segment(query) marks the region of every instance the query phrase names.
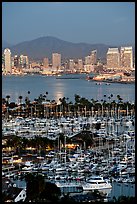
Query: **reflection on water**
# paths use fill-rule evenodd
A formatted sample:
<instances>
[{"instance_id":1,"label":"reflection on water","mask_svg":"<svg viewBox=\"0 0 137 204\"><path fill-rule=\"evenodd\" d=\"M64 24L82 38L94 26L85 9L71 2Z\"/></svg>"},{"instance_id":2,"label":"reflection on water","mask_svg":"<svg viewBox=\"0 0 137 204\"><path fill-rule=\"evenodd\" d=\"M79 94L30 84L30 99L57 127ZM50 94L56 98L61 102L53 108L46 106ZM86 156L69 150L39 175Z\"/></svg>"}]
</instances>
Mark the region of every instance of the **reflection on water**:
<instances>
[{"instance_id":1,"label":"reflection on water","mask_svg":"<svg viewBox=\"0 0 137 204\"><path fill-rule=\"evenodd\" d=\"M65 89L65 84L63 84L60 80L58 83L54 84L55 86L53 90L53 94L52 92L54 100L58 103L60 103L59 99L64 97Z\"/></svg>"},{"instance_id":2,"label":"reflection on water","mask_svg":"<svg viewBox=\"0 0 137 204\"><path fill-rule=\"evenodd\" d=\"M135 184L125 183L118 183L114 182L113 184L112 182L112 190L110 194L108 196L110 197L109 200L112 200L114 196L117 198L120 196L131 196L129 197L133 196L134 198L135 194Z\"/></svg>"},{"instance_id":3,"label":"reflection on water","mask_svg":"<svg viewBox=\"0 0 137 204\"><path fill-rule=\"evenodd\" d=\"M63 93L58 91L53 93L54 97L54 99L57 103L61 102L58 100L61 98L63 98Z\"/></svg>"},{"instance_id":4,"label":"reflection on water","mask_svg":"<svg viewBox=\"0 0 137 204\"><path fill-rule=\"evenodd\" d=\"M2 97L6 97L6 95L10 95L10 101L15 101L17 102L19 95L23 96L23 100L24 102L26 96L27 96L28 91L30 91L30 100L34 100L36 98L41 94L43 94L44 95L47 91L48 93L47 99L59 101L59 98L65 97L67 98L68 97L70 101L74 102L74 95L77 94L90 100L93 98L94 99L99 100L104 99L104 96L104 95L108 95L104 100L108 100L108 96L112 95L113 93L113 97L112 100L117 100L117 96L118 94L122 97L123 101L127 101L134 102L135 98L135 84L127 84L113 83L109 85L106 85L106 83L101 82L101 85L97 85L96 82L92 81L88 81L83 78L81 79L58 79L57 80L55 76L47 76L43 77L38 75L36 76L26 76L22 77L18 76L2 76Z\"/></svg>"}]
</instances>

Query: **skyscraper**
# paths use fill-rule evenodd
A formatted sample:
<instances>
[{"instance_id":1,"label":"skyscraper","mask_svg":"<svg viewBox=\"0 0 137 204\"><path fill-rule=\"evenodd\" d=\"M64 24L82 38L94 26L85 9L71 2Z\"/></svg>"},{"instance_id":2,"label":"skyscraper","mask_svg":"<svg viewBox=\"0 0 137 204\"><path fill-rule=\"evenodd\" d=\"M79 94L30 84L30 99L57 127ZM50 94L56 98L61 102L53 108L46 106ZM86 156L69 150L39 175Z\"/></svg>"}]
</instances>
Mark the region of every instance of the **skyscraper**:
<instances>
[{"instance_id":1,"label":"skyscraper","mask_svg":"<svg viewBox=\"0 0 137 204\"><path fill-rule=\"evenodd\" d=\"M120 56L118 48L109 48L107 54L107 68L110 68L115 69L119 68L120 62Z\"/></svg>"},{"instance_id":2,"label":"skyscraper","mask_svg":"<svg viewBox=\"0 0 137 204\"><path fill-rule=\"evenodd\" d=\"M75 64L73 59L69 59L69 69L70 71L74 71L74 68Z\"/></svg>"},{"instance_id":3,"label":"skyscraper","mask_svg":"<svg viewBox=\"0 0 137 204\"><path fill-rule=\"evenodd\" d=\"M89 55L85 57L85 65L91 64L91 55Z\"/></svg>"},{"instance_id":4,"label":"skyscraper","mask_svg":"<svg viewBox=\"0 0 137 204\"><path fill-rule=\"evenodd\" d=\"M120 52L120 64L122 68L131 68L132 70L133 66L133 51L131 46L129 47L121 47Z\"/></svg>"},{"instance_id":5,"label":"skyscraper","mask_svg":"<svg viewBox=\"0 0 137 204\"><path fill-rule=\"evenodd\" d=\"M6 48L4 51L4 59L5 73L7 74L11 74L12 70L11 61L11 53L10 49Z\"/></svg>"},{"instance_id":6,"label":"skyscraper","mask_svg":"<svg viewBox=\"0 0 137 204\"><path fill-rule=\"evenodd\" d=\"M44 68L48 68L49 66L49 61L47 57L46 56L43 60L43 66Z\"/></svg>"},{"instance_id":7,"label":"skyscraper","mask_svg":"<svg viewBox=\"0 0 137 204\"><path fill-rule=\"evenodd\" d=\"M53 69L58 70L61 66L61 54L57 53L52 53L52 65Z\"/></svg>"},{"instance_id":8,"label":"skyscraper","mask_svg":"<svg viewBox=\"0 0 137 204\"><path fill-rule=\"evenodd\" d=\"M20 56L16 55L14 57L14 67L19 68L19 57Z\"/></svg>"},{"instance_id":9,"label":"skyscraper","mask_svg":"<svg viewBox=\"0 0 137 204\"><path fill-rule=\"evenodd\" d=\"M91 64L95 65L97 62L97 50L93 50L92 52L91 50Z\"/></svg>"},{"instance_id":10,"label":"skyscraper","mask_svg":"<svg viewBox=\"0 0 137 204\"><path fill-rule=\"evenodd\" d=\"M23 68L28 68L29 67L29 63L28 56L20 55L19 62L20 60L19 64L20 62L20 67Z\"/></svg>"},{"instance_id":11,"label":"skyscraper","mask_svg":"<svg viewBox=\"0 0 137 204\"><path fill-rule=\"evenodd\" d=\"M83 68L84 68L82 59L78 59L78 63L77 67L78 65L77 70L81 72L82 70L83 72Z\"/></svg>"}]
</instances>

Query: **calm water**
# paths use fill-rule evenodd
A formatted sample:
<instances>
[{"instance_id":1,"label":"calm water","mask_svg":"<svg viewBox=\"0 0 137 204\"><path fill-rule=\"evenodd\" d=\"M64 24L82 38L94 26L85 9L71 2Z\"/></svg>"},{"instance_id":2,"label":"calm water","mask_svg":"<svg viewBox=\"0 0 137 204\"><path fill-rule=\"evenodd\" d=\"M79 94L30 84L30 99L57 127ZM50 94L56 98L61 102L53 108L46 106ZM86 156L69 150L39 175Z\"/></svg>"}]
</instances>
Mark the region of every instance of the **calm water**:
<instances>
[{"instance_id":1,"label":"calm water","mask_svg":"<svg viewBox=\"0 0 137 204\"><path fill-rule=\"evenodd\" d=\"M117 199L120 196L133 196L134 198L135 194L135 184L125 183L121 183L113 182L112 185L112 189L107 189L102 191L105 193L107 192L108 194L109 199L108 199L109 201L113 200L114 195ZM23 179L22 181L20 180L15 180L12 182L16 183L17 186L21 188L26 187L26 183Z\"/></svg>"},{"instance_id":2,"label":"calm water","mask_svg":"<svg viewBox=\"0 0 137 204\"><path fill-rule=\"evenodd\" d=\"M10 95L10 101L18 101L18 98L21 94L23 97L23 102L27 95L29 90L30 91L30 95L29 96L32 101L35 97L36 99L40 94L44 94L48 91L48 95L47 98L51 100L56 100L56 102L59 102L59 98L66 97L68 97L70 101L74 102L74 95L77 94L83 97L90 99L94 99L99 100L104 99L104 95L110 96L110 94L113 94L113 99L117 101L117 96L118 94L122 97L124 101L128 101L133 102L135 101L135 84L129 84L111 83L110 85L106 85L106 83L102 81L101 85L96 85L96 82L92 81L89 81L85 80L86 76L87 75L80 75L82 79L57 79L56 76L45 76L35 75L31 76L28 75L24 76L2 76L2 97L6 97L6 95Z\"/></svg>"}]
</instances>

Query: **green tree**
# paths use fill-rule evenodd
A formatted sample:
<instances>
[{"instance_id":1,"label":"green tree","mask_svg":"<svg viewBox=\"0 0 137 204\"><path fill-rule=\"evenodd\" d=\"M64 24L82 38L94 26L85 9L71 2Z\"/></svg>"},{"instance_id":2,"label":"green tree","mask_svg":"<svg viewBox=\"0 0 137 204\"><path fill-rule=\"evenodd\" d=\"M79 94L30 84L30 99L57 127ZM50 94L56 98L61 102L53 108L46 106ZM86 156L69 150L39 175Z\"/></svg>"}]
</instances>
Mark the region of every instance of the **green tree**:
<instances>
[{"instance_id":1,"label":"green tree","mask_svg":"<svg viewBox=\"0 0 137 204\"><path fill-rule=\"evenodd\" d=\"M60 194L61 196L61 192L59 188L54 184L49 182L45 182L44 177L42 175L29 173L25 176L26 184L26 202L30 202L29 201L33 202L37 202L56 201L56 203L59 199Z\"/></svg>"}]
</instances>

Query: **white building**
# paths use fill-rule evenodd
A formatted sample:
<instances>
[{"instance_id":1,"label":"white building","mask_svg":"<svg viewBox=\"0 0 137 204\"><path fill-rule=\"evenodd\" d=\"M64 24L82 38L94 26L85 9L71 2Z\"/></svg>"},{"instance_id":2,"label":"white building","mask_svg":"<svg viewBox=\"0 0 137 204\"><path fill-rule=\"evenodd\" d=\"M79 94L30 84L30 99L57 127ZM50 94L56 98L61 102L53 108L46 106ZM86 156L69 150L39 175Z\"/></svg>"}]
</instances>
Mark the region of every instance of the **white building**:
<instances>
[{"instance_id":1,"label":"white building","mask_svg":"<svg viewBox=\"0 0 137 204\"><path fill-rule=\"evenodd\" d=\"M54 70L58 70L61 66L61 54L57 53L52 53L52 67Z\"/></svg>"},{"instance_id":2,"label":"white building","mask_svg":"<svg viewBox=\"0 0 137 204\"><path fill-rule=\"evenodd\" d=\"M84 71L90 73L90 72L94 72L94 65L90 64L86 64L88 65L84 65Z\"/></svg>"},{"instance_id":3,"label":"white building","mask_svg":"<svg viewBox=\"0 0 137 204\"><path fill-rule=\"evenodd\" d=\"M131 68L132 70L133 66L133 53L132 46L128 47L121 47L120 52L120 63L121 67L126 68Z\"/></svg>"},{"instance_id":4,"label":"white building","mask_svg":"<svg viewBox=\"0 0 137 204\"><path fill-rule=\"evenodd\" d=\"M6 48L4 51L4 59L5 73L7 74L11 74L12 72L11 59L11 52L9 48Z\"/></svg>"},{"instance_id":5,"label":"white building","mask_svg":"<svg viewBox=\"0 0 137 204\"><path fill-rule=\"evenodd\" d=\"M107 68L110 68L114 69L119 68L120 64L120 56L118 48L109 48L107 54Z\"/></svg>"},{"instance_id":6,"label":"white building","mask_svg":"<svg viewBox=\"0 0 137 204\"><path fill-rule=\"evenodd\" d=\"M29 63L28 56L22 55L20 55L19 62L21 68L29 68Z\"/></svg>"}]
</instances>

